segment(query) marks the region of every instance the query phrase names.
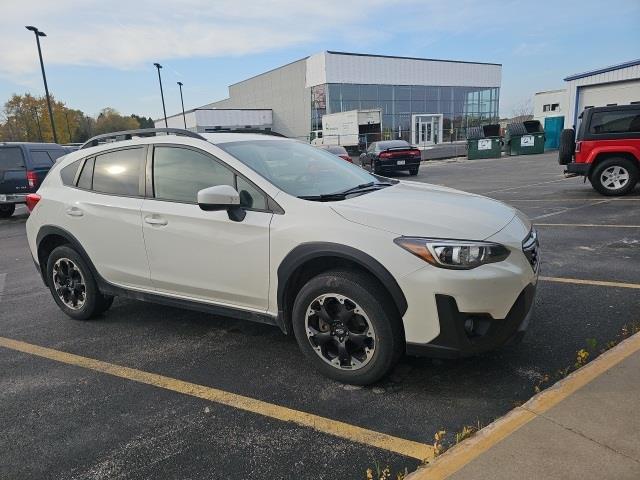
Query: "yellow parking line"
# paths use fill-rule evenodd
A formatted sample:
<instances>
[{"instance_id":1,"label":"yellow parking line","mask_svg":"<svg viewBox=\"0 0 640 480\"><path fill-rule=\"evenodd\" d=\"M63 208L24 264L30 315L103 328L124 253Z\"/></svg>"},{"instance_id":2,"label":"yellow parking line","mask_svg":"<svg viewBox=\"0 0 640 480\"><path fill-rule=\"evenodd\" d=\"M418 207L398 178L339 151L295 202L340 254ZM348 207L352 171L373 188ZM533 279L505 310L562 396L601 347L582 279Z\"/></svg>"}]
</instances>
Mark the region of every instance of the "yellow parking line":
<instances>
[{"instance_id":1,"label":"yellow parking line","mask_svg":"<svg viewBox=\"0 0 640 480\"><path fill-rule=\"evenodd\" d=\"M600 286L622 288L636 289L640 289L640 284L607 281L589 280L569 278L540 276L539 280L551 282L573 284L585 285Z\"/></svg>"},{"instance_id":2,"label":"yellow parking line","mask_svg":"<svg viewBox=\"0 0 640 480\"><path fill-rule=\"evenodd\" d=\"M546 390L536 395L520 407L514 409L482 430L472 437L455 446L437 459L430 465L408 476L406 480L439 480L444 479L457 472L482 454L512 434L538 416L543 414L584 386L633 354L640 350L640 334L636 334L594 360Z\"/></svg>"},{"instance_id":3,"label":"yellow parking line","mask_svg":"<svg viewBox=\"0 0 640 480\"><path fill-rule=\"evenodd\" d=\"M420 460L433 458L433 446L396 437L327 418L225 391L123 366L2 337L0 337L0 346L9 349L122 378L136 382L191 396L282 421L289 422L327 434Z\"/></svg>"},{"instance_id":4,"label":"yellow parking line","mask_svg":"<svg viewBox=\"0 0 640 480\"><path fill-rule=\"evenodd\" d=\"M535 223L536 226L553 227L592 227L615 228L640 228L640 225L627 225L605 224L584 224L562 223Z\"/></svg>"},{"instance_id":5,"label":"yellow parking line","mask_svg":"<svg viewBox=\"0 0 640 480\"><path fill-rule=\"evenodd\" d=\"M511 198L502 201L517 202L546 202L551 201L555 202L576 201L593 201L599 199L594 197L595 198L553 198L531 199L527 199ZM640 197L638 198L618 198L609 200L615 202L628 201L640 201Z\"/></svg>"}]
</instances>

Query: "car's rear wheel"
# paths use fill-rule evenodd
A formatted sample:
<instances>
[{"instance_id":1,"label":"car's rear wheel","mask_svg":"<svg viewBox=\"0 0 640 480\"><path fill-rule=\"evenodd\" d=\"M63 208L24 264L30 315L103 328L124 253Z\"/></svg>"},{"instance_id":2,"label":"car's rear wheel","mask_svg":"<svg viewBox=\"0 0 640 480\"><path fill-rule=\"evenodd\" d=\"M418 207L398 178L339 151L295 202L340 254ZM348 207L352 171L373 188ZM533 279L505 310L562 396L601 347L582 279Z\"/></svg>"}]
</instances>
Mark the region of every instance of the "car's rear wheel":
<instances>
[{"instance_id":1,"label":"car's rear wheel","mask_svg":"<svg viewBox=\"0 0 640 480\"><path fill-rule=\"evenodd\" d=\"M1 204L0 207L0 218L8 218L12 216L15 211L15 204Z\"/></svg>"},{"instance_id":2,"label":"car's rear wheel","mask_svg":"<svg viewBox=\"0 0 640 480\"><path fill-rule=\"evenodd\" d=\"M63 312L72 318L79 320L87 320L107 310L113 302L113 297L102 294L98 288L94 276L81 256L71 247L64 245L54 249L49 256L47 262L47 282L54 299Z\"/></svg>"},{"instance_id":3,"label":"car's rear wheel","mask_svg":"<svg viewBox=\"0 0 640 480\"><path fill-rule=\"evenodd\" d=\"M611 196L617 196L624 195L632 190L638 181L639 172L637 163L629 159L621 157L607 159L599 163L594 169L590 176L590 180L592 185L596 190L604 195Z\"/></svg>"},{"instance_id":4,"label":"car's rear wheel","mask_svg":"<svg viewBox=\"0 0 640 480\"><path fill-rule=\"evenodd\" d=\"M350 384L365 385L376 382L390 371L401 355L404 343L400 319L387 294L376 281L364 273L352 271L329 271L313 278L298 292L293 309L293 325L295 336L302 351L319 371L330 378Z\"/></svg>"},{"instance_id":5,"label":"car's rear wheel","mask_svg":"<svg viewBox=\"0 0 640 480\"><path fill-rule=\"evenodd\" d=\"M409 174L412 176L416 176L417 175L419 171L419 167L414 167L409 170Z\"/></svg>"}]
</instances>

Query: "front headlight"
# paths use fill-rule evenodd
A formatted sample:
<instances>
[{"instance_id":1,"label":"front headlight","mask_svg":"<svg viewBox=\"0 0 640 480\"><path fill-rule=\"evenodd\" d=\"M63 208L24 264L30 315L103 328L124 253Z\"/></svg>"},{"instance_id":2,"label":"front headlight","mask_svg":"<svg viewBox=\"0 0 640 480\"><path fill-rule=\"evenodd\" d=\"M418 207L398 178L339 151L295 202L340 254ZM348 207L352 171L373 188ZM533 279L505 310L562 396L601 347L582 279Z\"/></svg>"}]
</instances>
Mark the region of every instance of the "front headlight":
<instances>
[{"instance_id":1,"label":"front headlight","mask_svg":"<svg viewBox=\"0 0 640 480\"><path fill-rule=\"evenodd\" d=\"M437 267L452 269L472 269L485 264L503 261L509 256L509 250L504 246L496 243L480 241L472 241L411 237L399 237L394 240L395 243L411 253Z\"/></svg>"}]
</instances>

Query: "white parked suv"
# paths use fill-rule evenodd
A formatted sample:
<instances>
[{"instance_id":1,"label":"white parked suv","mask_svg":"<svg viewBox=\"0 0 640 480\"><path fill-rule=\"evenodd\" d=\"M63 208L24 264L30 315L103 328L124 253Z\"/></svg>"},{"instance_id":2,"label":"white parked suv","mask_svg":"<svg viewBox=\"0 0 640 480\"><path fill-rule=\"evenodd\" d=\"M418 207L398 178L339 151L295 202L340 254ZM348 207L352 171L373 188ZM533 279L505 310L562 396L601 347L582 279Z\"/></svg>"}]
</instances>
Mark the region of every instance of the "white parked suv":
<instances>
[{"instance_id":1,"label":"white parked suv","mask_svg":"<svg viewBox=\"0 0 640 480\"><path fill-rule=\"evenodd\" d=\"M57 162L38 190L27 199L31 214L27 222L28 243L37 267L59 307L73 319L84 320L103 314L118 295L276 325L286 333L293 332L305 356L325 375L344 382L363 385L375 382L391 369L402 354L453 357L471 355L520 339L529 322L537 283L538 245L535 230L520 212L496 200L430 184L394 180L374 175L329 153L294 140L266 135L234 133L197 134L169 128L113 134L108 144L99 136Z\"/></svg>"}]
</instances>

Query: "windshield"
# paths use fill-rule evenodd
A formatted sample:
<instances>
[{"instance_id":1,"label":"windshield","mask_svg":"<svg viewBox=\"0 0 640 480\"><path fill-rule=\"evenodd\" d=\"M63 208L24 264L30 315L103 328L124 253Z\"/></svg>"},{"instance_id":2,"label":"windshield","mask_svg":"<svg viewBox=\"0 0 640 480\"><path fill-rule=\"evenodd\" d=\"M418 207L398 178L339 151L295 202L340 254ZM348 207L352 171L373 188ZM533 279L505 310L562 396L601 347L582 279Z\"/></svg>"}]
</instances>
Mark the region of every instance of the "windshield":
<instances>
[{"instance_id":1,"label":"windshield","mask_svg":"<svg viewBox=\"0 0 640 480\"><path fill-rule=\"evenodd\" d=\"M364 170L328 152L303 143L289 140L252 140L217 144L217 146L244 163L284 192L297 197L312 197L342 192L366 184L379 182L378 178Z\"/></svg>"}]
</instances>

